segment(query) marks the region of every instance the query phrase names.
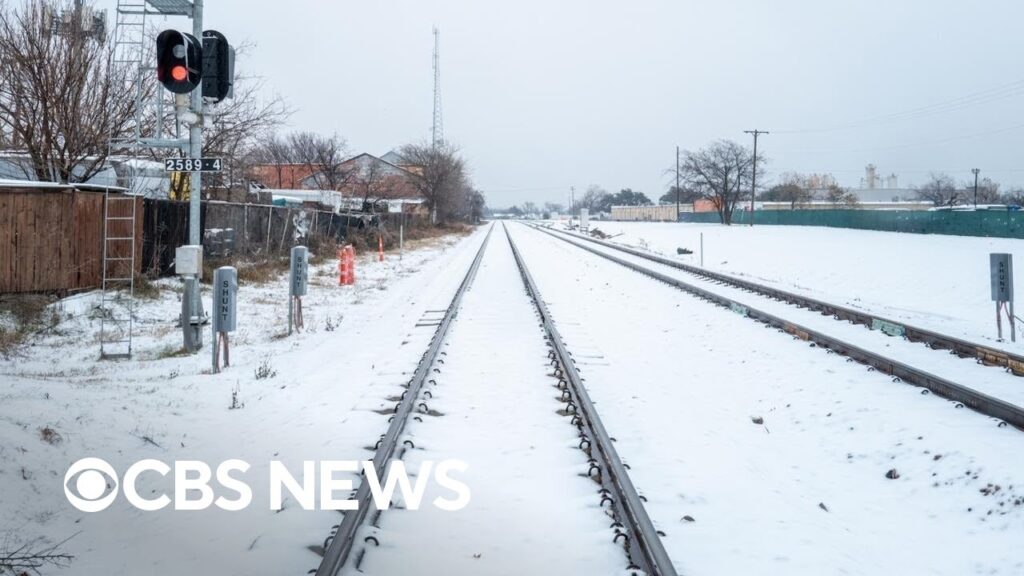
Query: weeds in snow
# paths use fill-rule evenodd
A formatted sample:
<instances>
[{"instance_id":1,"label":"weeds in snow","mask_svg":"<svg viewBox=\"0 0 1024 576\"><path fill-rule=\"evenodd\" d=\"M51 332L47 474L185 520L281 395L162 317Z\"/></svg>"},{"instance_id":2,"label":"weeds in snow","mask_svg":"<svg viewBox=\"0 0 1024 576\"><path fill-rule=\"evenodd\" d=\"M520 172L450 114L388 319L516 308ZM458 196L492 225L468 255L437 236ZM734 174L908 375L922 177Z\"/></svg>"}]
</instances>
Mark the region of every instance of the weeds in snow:
<instances>
[{"instance_id":1,"label":"weeds in snow","mask_svg":"<svg viewBox=\"0 0 1024 576\"><path fill-rule=\"evenodd\" d=\"M270 357L268 356L262 359L255 371L255 378L258 380L267 379L276 377L277 373L276 369L274 369L270 361Z\"/></svg>"},{"instance_id":2,"label":"weeds in snow","mask_svg":"<svg viewBox=\"0 0 1024 576\"><path fill-rule=\"evenodd\" d=\"M230 407L229 405L229 410L235 410L244 408L245 406L244 402L239 402L240 388L240 383L236 382L235 386L232 390L232 399Z\"/></svg>"},{"instance_id":3,"label":"weeds in snow","mask_svg":"<svg viewBox=\"0 0 1024 576\"><path fill-rule=\"evenodd\" d=\"M156 356L157 360L163 359L184 357L191 355L188 351L182 347L171 345L163 348Z\"/></svg>"},{"instance_id":4,"label":"weeds in snow","mask_svg":"<svg viewBox=\"0 0 1024 576\"><path fill-rule=\"evenodd\" d=\"M40 429L40 438L47 443L55 446L61 444L64 439L62 435L55 430L48 426Z\"/></svg>"},{"instance_id":5,"label":"weeds in snow","mask_svg":"<svg viewBox=\"0 0 1024 576\"><path fill-rule=\"evenodd\" d=\"M74 557L69 554L64 553L61 549L69 539L54 545L49 545L41 538L20 544L14 541L12 535L8 532L0 549L0 574L13 574L17 575L38 574L42 568L50 566L61 568L69 566Z\"/></svg>"},{"instance_id":6,"label":"weeds in snow","mask_svg":"<svg viewBox=\"0 0 1024 576\"><path fill-rule=\"evenodd\" d=\"M342 322L344 317L342 314L338 314L335 318L327 317L324 323L324 330L327 332L332 332L336 330L340 326Z\"/></svg>"}]
</instances>

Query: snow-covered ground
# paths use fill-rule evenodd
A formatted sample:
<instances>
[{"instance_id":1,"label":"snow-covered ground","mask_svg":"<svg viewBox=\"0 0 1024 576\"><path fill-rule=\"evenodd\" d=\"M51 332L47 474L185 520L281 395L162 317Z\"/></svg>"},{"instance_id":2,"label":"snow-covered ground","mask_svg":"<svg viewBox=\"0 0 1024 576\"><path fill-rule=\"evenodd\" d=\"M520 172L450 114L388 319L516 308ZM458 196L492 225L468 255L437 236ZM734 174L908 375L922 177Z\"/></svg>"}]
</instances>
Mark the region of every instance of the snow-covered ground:
<instances>
[{"instance_id":1,"label":"snow-covered ground","mask_svg":"<svg viewBox=\"0 0 1024 576\"><path fill-rule=\"evenodd\" d=\"M807 344L536 231L518 225L510 228L597 405L638 490L648 498L647 508L681 574L1021 574L1024 568L1024 469L1024 434L941 400Z\"/></svg>"},{"instance_id":2,"label":"snow-covered ground","mask_svg":"<svg viewBox=\"0 0 1024 576\"><path fill-rule=\"evenodd\" d=\"M1005 252L1024 257L1024 240L935 235L923 235L818 227L781 226L727 227L715 224L600 222L591 225L609 234L618 235L612 241L645 248L690 264L700 264L700 236L703 234L705 267L840 304L863 309L915 325L1013 351L1024 352L1024 333L1016 344L1010 344L1005 320L1006 342L996 343L995 308L990 299L989 253ZM1015 285L1024 287L1024 264L1018 263L1015 272ZM693 255L677 255L678 247L694 251Z\"/></svg>"},{"instance_id":3,"label":"snow-covered ground","mask_svg":"<svg viewBox=\"0 0 1024 576\"><path fill-rule=\"evenodd\" d=\"M681 574L1022 574L1024 565L1024 434L845 360L519 224L509 225L602 418ZM180 305L175 281L163 281L159 299L142 302L135 359L128 362L96 362L98 321L89 316L87 299L67 303L59 333L40 338L20 356L0 365L0 525L10 539L44 535L76 557L68 568L54 574L298 574L317 566L319 548L340 513L305 511L289 498L280 513L269 509L265 483L272 459L298 472L304 461L368 459L392 409L485 235L482 228L468 238L437 241L406 254L404 262L361 259L356 289L338 287L334 261L315 268L304 307L308 330L286 337L285 280L241 288L239 329L232 341L232 368L213 376L208 349L197 356L175 356L181 337L174 324ZM380 547L368 547L361 566L367 573L534 574L620 573L625 559L613 542L569 423L561 416L540 329L502 232L496 229L477 277L450 332L429 403L431 412L406 430L416 446L404 453L411 470L424 460L463 459L474 501L460 512L390 510L380 517ZM120 471L141 458L218 462L235 458L250 462L254 504L243 512L136 511L121 499L101 514L78 513L64 499L64 473L70 463L87 456L104 458ZM870 263L793 258L744 269L758 257L718 255L718 268L813 293L825 300L913 309L901 312L927 321L932 303L963 300L936 287L916 308L888 298L892 277L863 277ZM735 253L760 250L757 234L787 236L791 251L807 240L789 238L795 231L721 229L720 244L736 237ZM641 224L630 238L673 254L678 234L712 227L667 228L660 248L653 239L659 225ZM962 239L857 233L894 254L924 238L954 244ZM143 496L169 490L171 481L149 473L138 483ZM987 370L1011 384L1023 381L950 357L952 369ZM915 285L957 277L937 270ZM919 346L900 353L936 354ZM909 299L909 286L892 291ZM900 265L887 255L890 273ZM968 251L949 247L965 261Z\"/></svg>"},{"instance_id":4,"label":"snow-covered ground","mask_svg":"<svg viewBox=\"0 0 1024 576\"><path fill-rule=\"evenodd\" d=\"M298 574L317 566L320 557L309 548L320 545L340 513L305 511L288 500L280 513L269 510L265 481L270 460L281 460L297 475L304 460L361 460L372 455L369 448L387 425L387 416L376 411L390 406L424 351L435 328L415 325L430 310L445 309L484 236L480 230L468 238L436 240L406 254L403 262L390 255L384 264L362 257L358 268L359 282L354 288L337 286L336 260L311 269L309 295L303 300L307 331L287 337L285 277L262 286L240 286L238 332L232 337L232 367L212 376L208 346L197 356L163 357L180 348L181 334L173 325L180 308L175 280L162 281L160 298L140 304L135 358L129 362L96 362L98 321L80 313L62 323L59 334L39 339L20 356L0 364L0 524L10 545L41 535L54 543L70 538L62 550L76 557L63 574ZM254 504L241 513L216 510L139 512L121 498L103 513L89 514L74 510L64 496L64 473L72 462L86 456L104 458L120 472L139 459L198 460L214 465L228 459L243 459L254 466L246 475L255 492ZM169 484L154 473L140 477L140 494L168 490ZM65 312L87 307L80 299ZM45 428L56 433L42 439Z\"/></svg>"}]
</instances>

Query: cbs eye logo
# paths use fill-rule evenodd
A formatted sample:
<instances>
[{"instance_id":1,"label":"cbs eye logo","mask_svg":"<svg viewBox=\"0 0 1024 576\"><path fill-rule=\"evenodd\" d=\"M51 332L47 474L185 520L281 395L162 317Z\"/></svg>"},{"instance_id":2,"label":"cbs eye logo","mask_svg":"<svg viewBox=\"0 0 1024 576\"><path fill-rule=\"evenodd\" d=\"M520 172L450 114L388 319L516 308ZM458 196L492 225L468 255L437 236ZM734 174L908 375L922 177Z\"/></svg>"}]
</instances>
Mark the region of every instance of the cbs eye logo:
<instances>
[{"instance_id":1,"label":"cbs eye logo","mask_svg":"<svg viewBox=\"0 0 1024 576\"><path fill-rule=\"evenodd\" d=\"M110 506L117 497L119 484L116 471L110 464L100 458L84 458L74 463L65 474L64 483L64 491L69 502L77 509L84 512L99 512Z\"/></svg>"}]
</instances>

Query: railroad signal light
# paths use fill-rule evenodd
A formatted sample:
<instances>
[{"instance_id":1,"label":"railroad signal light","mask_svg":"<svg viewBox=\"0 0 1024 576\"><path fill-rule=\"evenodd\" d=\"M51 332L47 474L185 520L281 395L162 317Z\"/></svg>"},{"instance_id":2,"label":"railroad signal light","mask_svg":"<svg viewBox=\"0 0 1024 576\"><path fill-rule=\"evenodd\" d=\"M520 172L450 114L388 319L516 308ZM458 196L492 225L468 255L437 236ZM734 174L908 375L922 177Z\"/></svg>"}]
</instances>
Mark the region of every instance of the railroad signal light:
<instances>
[{"instance_id":1,"label":"railroad signal light","mask_svg":"<svg viewBox=\"0 0 1024 576\"><path fill-rule=\"evenodd\" d=\"M157 77L166 89L175 94L188 94L197 88L202 80L203 70L203 53L202 46L194 36L174 30L164 30L156 39Z\"/></svg>"},{"instance_id":2,"label":"railroad signal light","mask_svg":"<svg viewBox=\"0 0 1024 576\"><path fill-rule=\"evenodd\" d=\"M215 102L220 102L227 98L233 98L233 91L235 51L223 34L213 30L203 32L203 96Z\"/></svg>"}]
</instances>

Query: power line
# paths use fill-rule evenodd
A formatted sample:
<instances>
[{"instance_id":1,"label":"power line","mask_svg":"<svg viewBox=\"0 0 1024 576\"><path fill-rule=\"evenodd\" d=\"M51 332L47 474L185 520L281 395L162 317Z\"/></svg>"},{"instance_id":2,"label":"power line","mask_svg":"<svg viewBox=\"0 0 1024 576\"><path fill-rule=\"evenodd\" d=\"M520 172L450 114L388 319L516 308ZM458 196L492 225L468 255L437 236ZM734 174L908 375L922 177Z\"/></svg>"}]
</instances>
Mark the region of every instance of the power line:
<instances>
[{"instance_id":1,"label":"power line","mask_svg":"<svg viewBox=\"0 0 1024 576\"><path fill-rule=\"evenodd\" d=\"M781 151L800 152L839 153L859 153L885 151L932 146L1009 132L1024 128L1024 123L975 133L950 137L934 140L930 140L879 147L872 147L849 149L796 148L779 147Z\"/></svg>"},{"instance_id":2,"label":"power line","mask_svg":"<svg viewBox=\"0 0 1024 576\"><path fill-rule=\"evenodd\" d=\"M797 134L820 133L847 130L911 120L947 113L1004 99L1024 93L1024 78L1010 83L959 97L900 112L871 117L844 124L823 127L800 129L775 130L775 134Z\"/></svg>"}]
</instances>

